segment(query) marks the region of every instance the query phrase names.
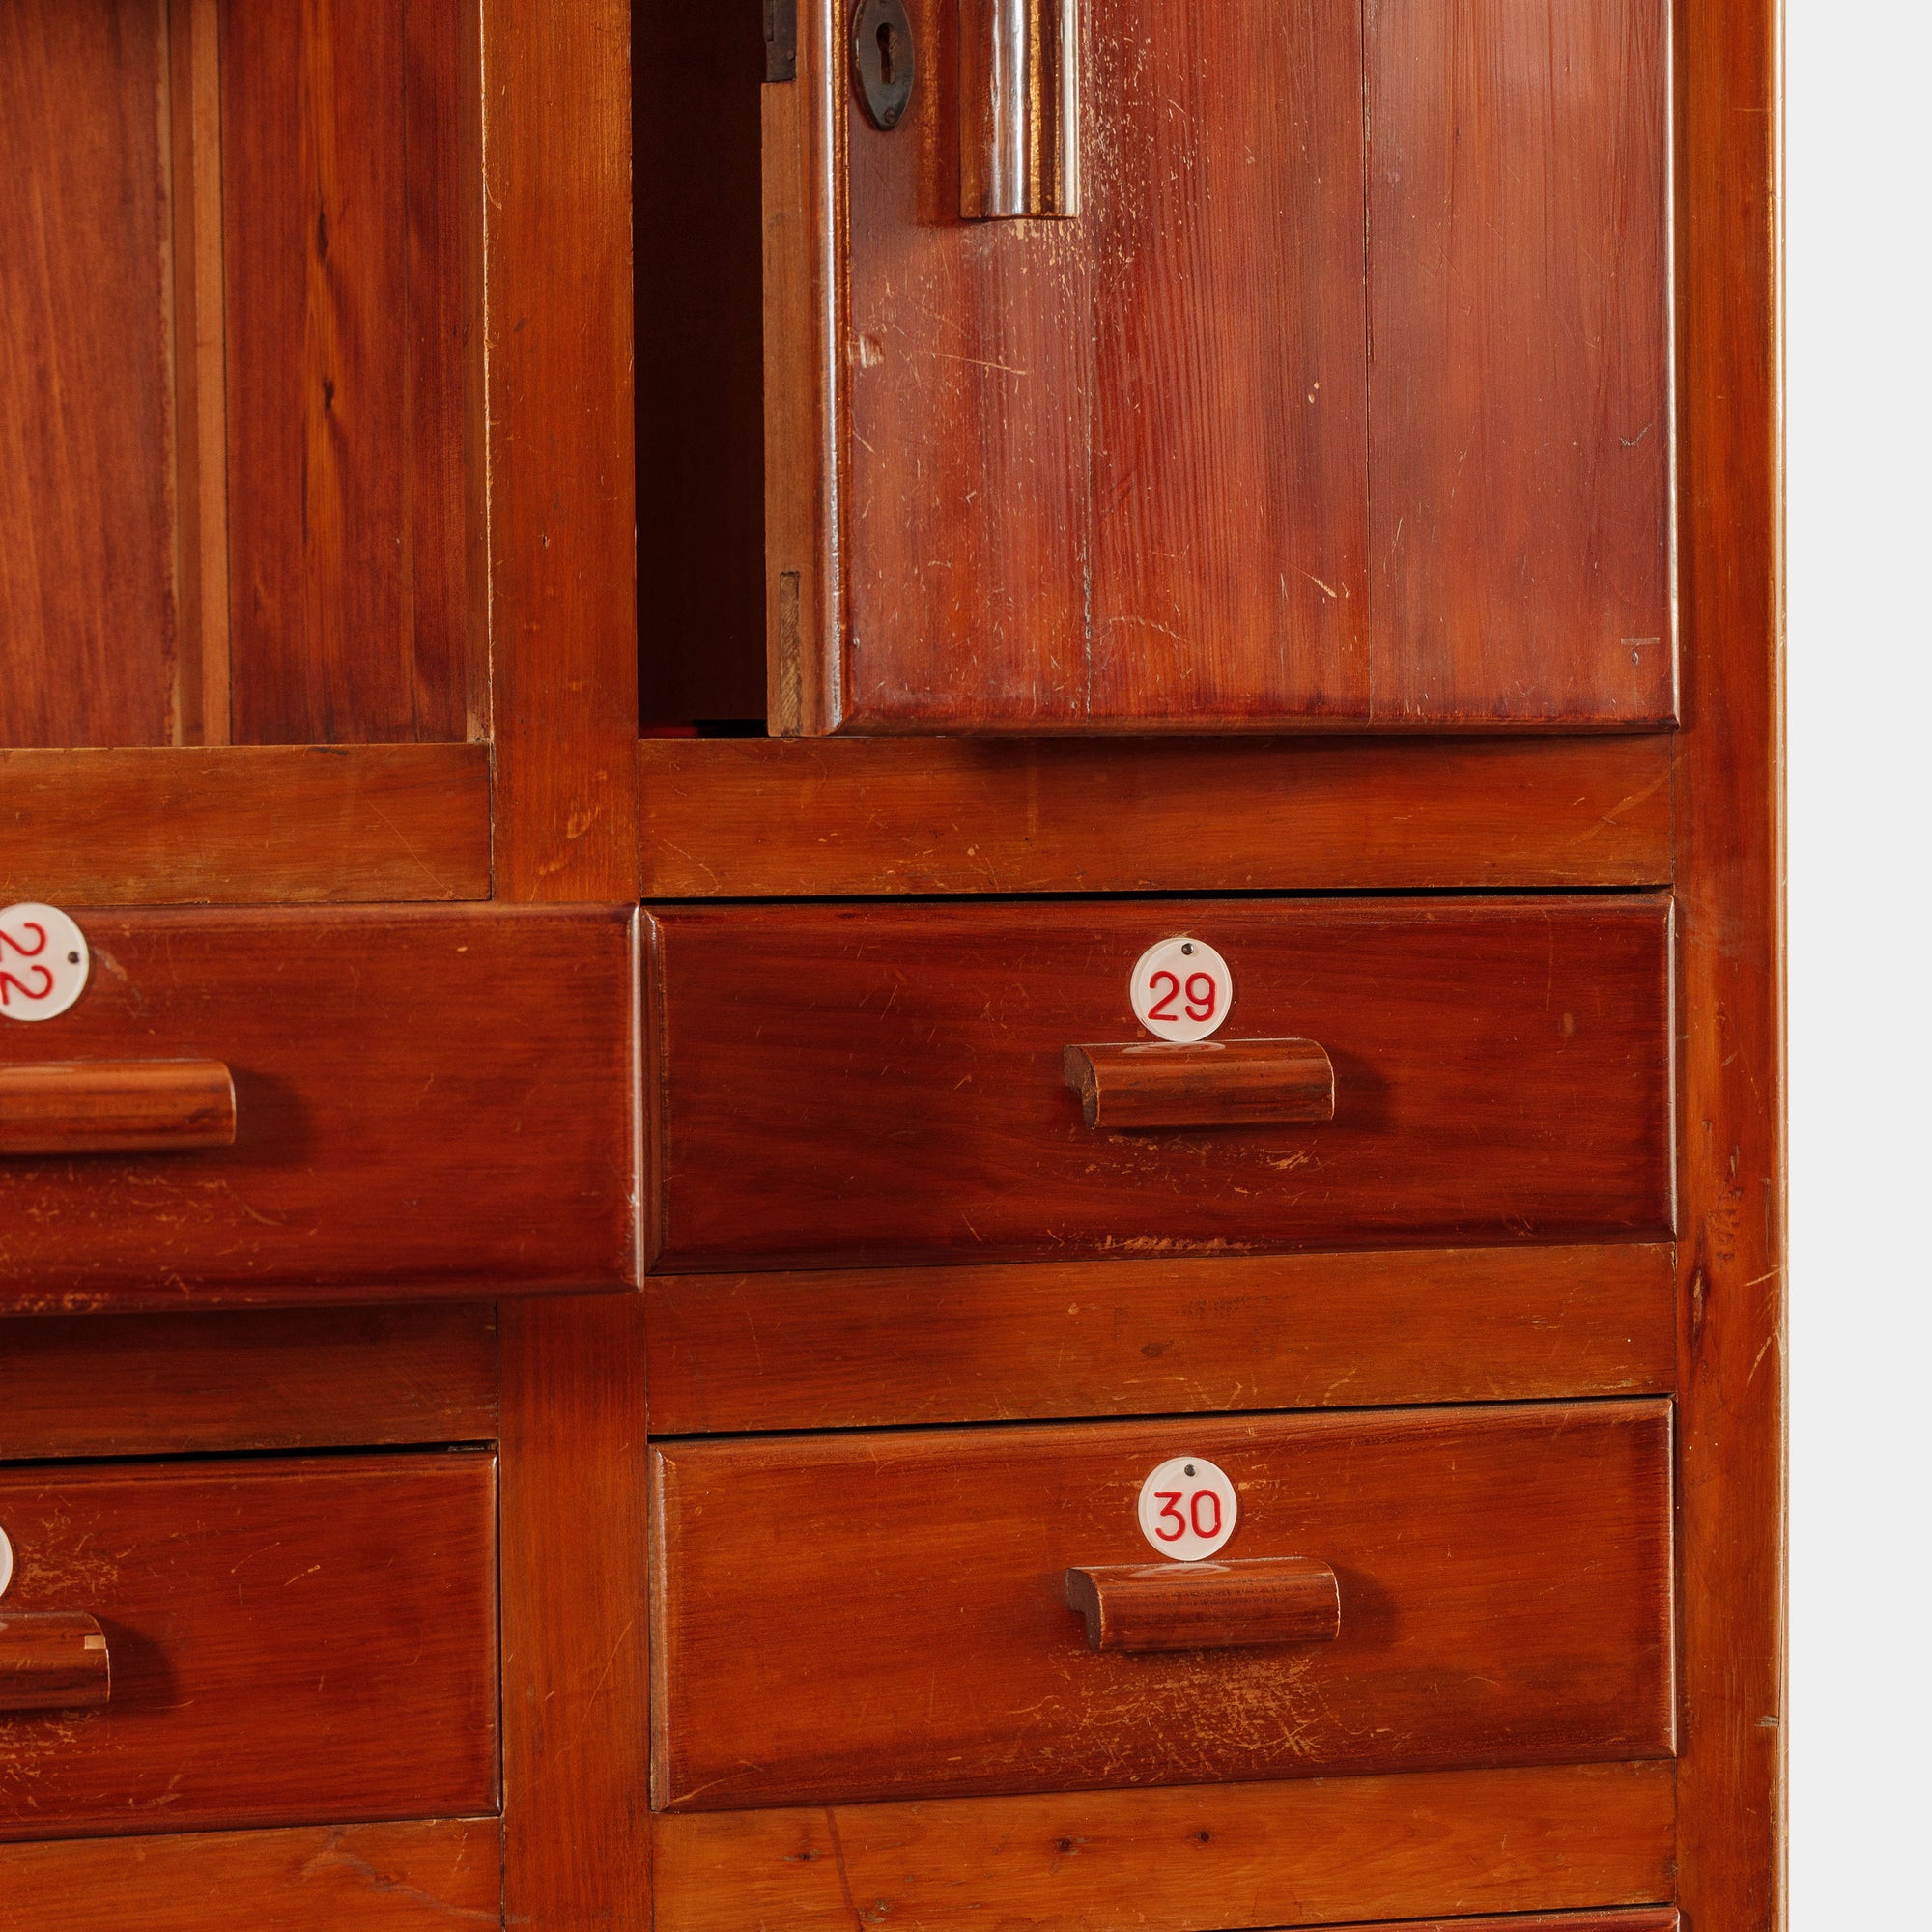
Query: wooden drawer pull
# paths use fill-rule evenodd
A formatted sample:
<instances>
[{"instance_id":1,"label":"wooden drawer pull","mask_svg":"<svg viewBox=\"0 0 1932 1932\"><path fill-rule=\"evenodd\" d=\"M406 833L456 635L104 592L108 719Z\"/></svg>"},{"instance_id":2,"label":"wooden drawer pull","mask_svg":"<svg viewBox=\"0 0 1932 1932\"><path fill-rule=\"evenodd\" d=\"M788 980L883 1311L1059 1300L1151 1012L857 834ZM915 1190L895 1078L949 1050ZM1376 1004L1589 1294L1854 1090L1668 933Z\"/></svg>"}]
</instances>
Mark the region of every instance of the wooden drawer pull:
<instances>
[{"instance_id":1,"label":"wooden drawer pull","mask_svg":"<svg viewBox=\"0 0 1932 1932\"><path fill-rule=\"evenodd\" d=\"M0 1713L86 1709L102 1707L109 1701L111 1674L107 1638L94 1616L75 1612L0 1612Z\"/></svg>"},{"instance_id":2,"label":"wooden drawer pull","mask_svg":"<svg viewBox=\"0 0 1932 1932\"><path fill-rule=\"evenodd\" d=\"M1340 1592L1334 1569L1316 1559L1297 1557L1070 1568L1065 1574L1067 1605L1085 1618L1090 1648L1095 1651L1150 1652L1286 1645L1327 1641L1339 1634Z\"/></svg>"},{"instance_id":3,"label":"wooden drawer pull","mask_svg":"<svg viewBox=\"0 0 1932 1932\"><path fill-rule=\"evenodd\" d=\"M1335 1074L1326 1051L1313 1040L1289 1038L1180 1044L1161 1042L1074 1045L1064 1049L1065 1084L1079 1094L1088 1126L1129 1129L1312 1122L1335 1118Z\"/></svg>"},{"instance_id":4,"label":"wooden drawer pull","mask_svg":"<svg viewBox=\"0 0 1932 1932\"><path fill-rule=\"evenodd\" d=\"M235 1091L229 1067L216 1061L176 1061L48 1063L0 1067L0 1155L52 1155L104 1152L156 1152L231 1146L237 1130Z\"/></svg>"}]
</instances>

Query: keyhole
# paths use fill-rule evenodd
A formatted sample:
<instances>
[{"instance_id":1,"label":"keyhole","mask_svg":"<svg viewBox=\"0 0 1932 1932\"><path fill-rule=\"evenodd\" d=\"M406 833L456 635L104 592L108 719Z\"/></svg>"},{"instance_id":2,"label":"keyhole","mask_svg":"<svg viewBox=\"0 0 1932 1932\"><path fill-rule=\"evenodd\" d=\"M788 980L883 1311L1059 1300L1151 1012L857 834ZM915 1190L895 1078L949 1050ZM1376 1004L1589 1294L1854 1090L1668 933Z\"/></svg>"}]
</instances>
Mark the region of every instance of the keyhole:
<instances>
[{"instance_id":1,"label":"keyhole","mask_svg":"<svg viewBox=\"0 0 1932 1932\"><path fill-rule=\"evenodd\" d=\"M891 22L879 25L876 38L879 50L881 82L884 87L890 89L895 84L895 68L896 37Z\"/></svg>"}]
</instances>

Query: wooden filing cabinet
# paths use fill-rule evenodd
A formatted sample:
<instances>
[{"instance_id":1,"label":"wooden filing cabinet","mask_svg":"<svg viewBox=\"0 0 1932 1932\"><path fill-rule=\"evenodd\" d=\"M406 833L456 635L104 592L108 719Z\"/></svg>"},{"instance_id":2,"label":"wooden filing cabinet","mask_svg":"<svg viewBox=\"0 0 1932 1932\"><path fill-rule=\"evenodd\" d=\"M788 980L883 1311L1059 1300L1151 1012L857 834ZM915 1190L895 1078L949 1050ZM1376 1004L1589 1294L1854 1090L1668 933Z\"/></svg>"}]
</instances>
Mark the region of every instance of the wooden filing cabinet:
<instances>
[{"instance_id":1,"label":"wooden filing cabinet","mask_svg":"<svg viewBox=\"0 0 1932 1932\"><path fill-rule=\"evenodd\" d=\"M1158 0L487 0L470 14L407 0L19 0L0 39L0 898L71 913L93 962L73 1007L0 1037L0 1929L577 1927L1219 1932L1346 1924L1386 1932L1755 1932L1779 1926L1781 1195L1774 18L1758 2L1309 0L1218 15ZM1176 1563L1137 1513L1151 1470L1208 1463L1220 1547ZM1153 1006L1138 962L1170 940L1226 964Z\"/></svg>"}]
</instances>

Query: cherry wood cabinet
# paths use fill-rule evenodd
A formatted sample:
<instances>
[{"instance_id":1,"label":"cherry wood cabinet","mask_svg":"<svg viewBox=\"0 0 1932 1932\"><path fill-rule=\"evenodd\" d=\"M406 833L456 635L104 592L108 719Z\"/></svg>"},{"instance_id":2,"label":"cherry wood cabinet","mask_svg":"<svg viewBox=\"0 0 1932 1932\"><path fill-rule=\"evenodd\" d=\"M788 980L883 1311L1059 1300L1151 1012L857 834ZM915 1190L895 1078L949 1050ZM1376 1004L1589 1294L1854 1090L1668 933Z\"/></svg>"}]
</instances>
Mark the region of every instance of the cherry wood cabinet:
<instances>
[{"instance_id":1,"label":"cherry wood cabinet","mask_svg":"<svg viewBox=\"0 0 1932 1932\"><path fill-rule=\"evenodd\" d=\"M1 1667L44 1689L45 1618L106 1645L105 1707L0 1713L0 1932L117 1926L831 1928L1222 1931L1333 1925L1492 1932L1776 1932L1781 1925L1781 1139L1776 21L1763 0L1311 1L1212 14L1159 0L16 0L0 18L0 899L64 907L97 948L87 993L50 1023L0 1025L0 1391ZM1300 1650L1093 1650L1065 1576L1159 1564L1134 1520L1150 1455L1209 1446L1243 1489L1226 1562L1333 1570L1337 1634ZM1233 965L1232 1040L1332 1076L1333 1118L1089 1126L1065 1056L1141 1052L1126 973L1151 941L1200 931ZM193 1147L80 1149L194 1086ZM913 79L890 130L868 113L858 67Z\"/></svg>"}]
</instances>

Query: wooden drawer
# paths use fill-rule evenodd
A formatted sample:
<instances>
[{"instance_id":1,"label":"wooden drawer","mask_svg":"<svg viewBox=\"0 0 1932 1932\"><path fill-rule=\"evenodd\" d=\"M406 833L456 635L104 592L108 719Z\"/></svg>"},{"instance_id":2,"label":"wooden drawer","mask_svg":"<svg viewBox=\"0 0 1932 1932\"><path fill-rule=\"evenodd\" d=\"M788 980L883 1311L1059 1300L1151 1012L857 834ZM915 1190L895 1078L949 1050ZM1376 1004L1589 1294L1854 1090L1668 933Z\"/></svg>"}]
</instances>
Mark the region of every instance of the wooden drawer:
<instances>
[{"instance_id":1,"label":"wooden drawer","mask_svg":"<svg viewBox=\"0 0 1932 1932\"><path fill-rule=\"evenodd\" d=\"M39 1310L380 1294L617 1288L635 1281L635 1019L633 920L627 908L545 911L429 908L407 911L80 914L94 958L88 987L73 1009L47 1023L0 1027L0 1070L49 1062L216 1061L233 1072L235 1143L188 1151L0 1157L0 1307Z\"/></svg>"},{"instance_id":2,"label":"wooden drawer","mask_svg":"<svg viewBox=\"0 0 1932 1932\"><path fill-rule=\"evenodd\" d=\"M1647 895L1524 900L1215 901L663 909L650 923L656 1102L653 1267L663 1273L931 1262L1231 1254L1307 1246L1663 1237L1672 1222L1669 901ZM1335 1069L1332 1121L1123 1131L1088 1126L1062 1066L1068 1045L1145 1040L1129 1004L1129 974L1148 946L1177 933L1209 941L1231 964L1235 1000L1218 1041L1302 1037L1324 1048Z\"/></svg>"},{"instance_id":3,"label":"wooden drawer","mask_svg":"<svg viewBox=\"0 0 1932 1932\"><path fill-rule=\"evenodd\" d=\"M688 1810L1302 1776L1320 1774L1643 1758L1672 1751L1670 1410L1663 1401L1606 1402L666 1444L655 1452L654 1803ZM1311 1558L1331 1566L1339 1582L1339 1634L1330 1640L1140 1654L1094 1650L1065 1593L1068 1567L1154 1563L1135 1514L1143 1479L1173 1456L1209 1458L1234 1481L1239 1519L1221 1559Z\"/></svg>"},{"instance_id":4,"label":"wooden drawer","mask_svg":"<svg viewBox=\"0 0 1932 1932\"><path fill-rule=\"evenodd\" d=\"M92 1613L107 1636L113 1685L104 1709L0 1713L0 1838L186 1831L239 1826L459 1816L495 1810L497 1801L495 1463L487 1452L129 1465L48 1465L0 1470L0 1519L17 1564L0 1617L50 1610Z\"/></svg>"}]
</instances>

